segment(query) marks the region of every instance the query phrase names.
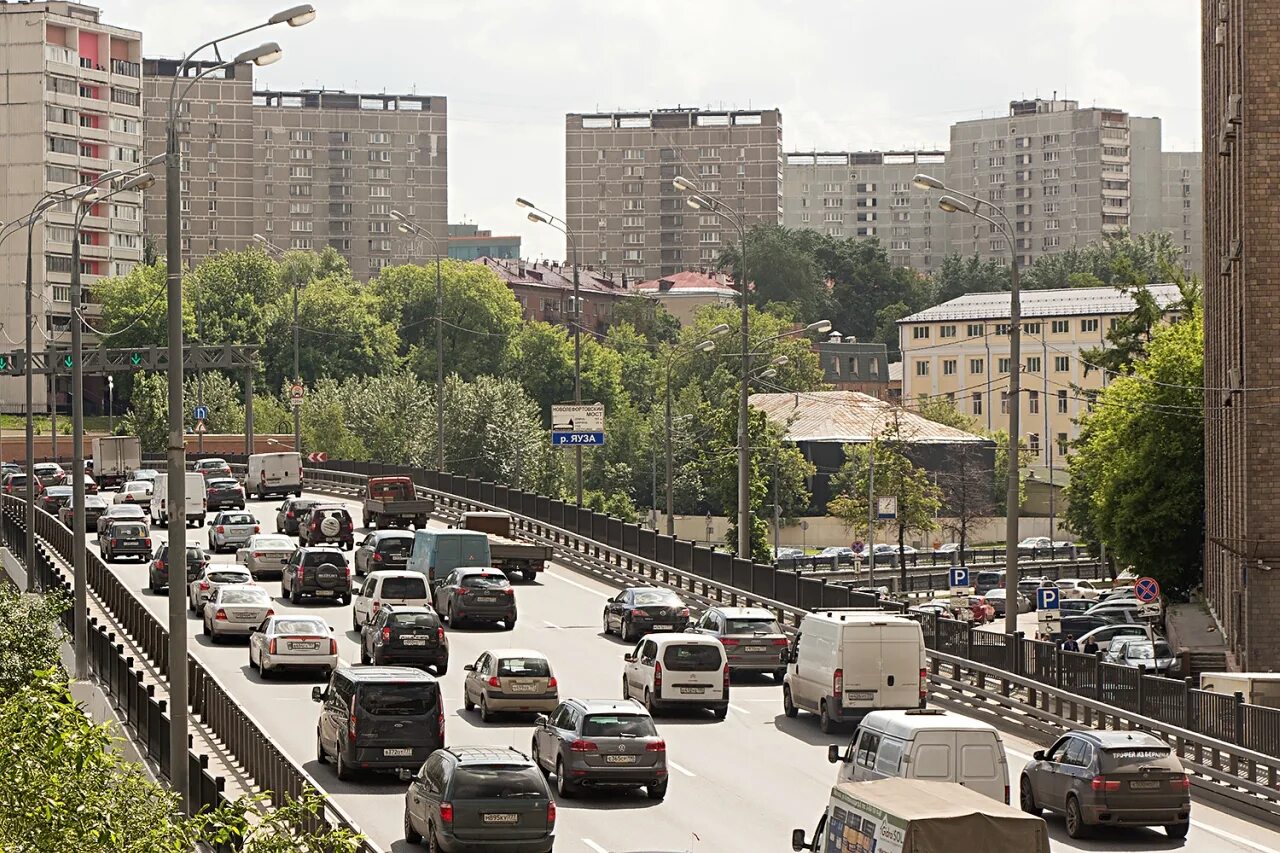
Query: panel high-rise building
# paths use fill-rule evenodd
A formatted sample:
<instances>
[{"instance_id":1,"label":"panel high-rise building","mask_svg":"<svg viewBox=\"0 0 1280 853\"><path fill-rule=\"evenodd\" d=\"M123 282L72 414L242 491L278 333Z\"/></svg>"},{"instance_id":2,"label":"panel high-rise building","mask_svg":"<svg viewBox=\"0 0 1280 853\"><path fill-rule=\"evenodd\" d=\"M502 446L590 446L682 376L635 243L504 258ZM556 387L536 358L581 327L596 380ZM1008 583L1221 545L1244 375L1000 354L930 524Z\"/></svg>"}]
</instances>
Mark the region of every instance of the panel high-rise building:
<instances>
[{"instance_id":1,"label":"panel high-rise building","mask_svg":"<svg viewBox=\"0 0 1280 853\"><path fill-rule=\"evenodd\" d=\"M1204 397L1205 465L1205 548L1204 597L1220 624L1237 669L1260 672L1280 670L1280 632L1276 628L1276 615L1280 610L1280 458L1273 450L1280 442L1280 365L1275 356L1277 332L1280 327L1280 242L1277 238L1280 191L1280 116L1273 105L1280 94L1280 30L1273 5L1246 0L1202 0L1202 108L1204 157L1205 335Z\"/></svg>"},{"instance_id":2,"label":"panel high-rise building","mask_svg":"<svg viewBox=\"0 0 1280 853\"><path fill-rule=\"evenodd\" d=\"M692 268L715 266L723 247L738 242L735 227L711 213L688 208L685 194L672 185L675 176L687 177L743 215L748 229L758 223L780 223L782 204L782 123L780 110L715 111L681 108L633 112L570 114L566 115L566 219L577 241L580 262L637 280L654 279Z\"/></svg>"},{"instance_id":3,"label":"panel high-rise building","mask_svg":"<svg viewBox=\"0 0 1280 853\"><path fill-rule=\"evenodd\" d=\"M129 170L143 162L141 33L106 24L96 8L69 2L0 4L0 55L3 59L5 94L0 110L0 218L7 223L27 215L45 194L91 181L112 169ZM33 233L33 316L35 349L69 344L71 316L70 289L75 210L69 201L50 209ZM101 276L123 275L141 260L143 248L142 193L124 192L92 205L80 228L82 284L87 288ZM24 297L26 233L12 235L0 248L0 351L21 349L27 322ZM16 412L24 406L24 379L0 379L0 408ZM68 376L49 384L36 379L33 406L38 410L49 404L48 387L54 387L60 405L67 405ZM88 392L97 393L91 380Z\"/></svg>"}]
</instances>

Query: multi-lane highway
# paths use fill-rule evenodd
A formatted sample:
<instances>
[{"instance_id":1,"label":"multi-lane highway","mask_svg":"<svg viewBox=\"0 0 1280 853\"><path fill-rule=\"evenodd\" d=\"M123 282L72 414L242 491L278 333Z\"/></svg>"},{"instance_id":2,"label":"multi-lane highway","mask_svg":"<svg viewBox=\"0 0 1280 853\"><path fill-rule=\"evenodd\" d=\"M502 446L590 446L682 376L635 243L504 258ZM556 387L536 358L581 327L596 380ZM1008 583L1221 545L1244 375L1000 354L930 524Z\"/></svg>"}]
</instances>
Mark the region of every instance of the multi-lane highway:
<instances>
[{"instance_id":1,"label":"multi-lane highway","mask_svg":"<svg viewBox=\"0 0 1280 853\"><path fill-rule=\"evenodd\" d=\"M782 713L779 688L765 677L733 684L729 717L722 722L700 713L660 717L656 722L667 743L671 780L667 800L653 803L640 792L624 795L591 795L560 803L557 850L591 853L650 851L769 853L788 850L791 829L801 826L810 832L822 813L836 769L825 760L829 738L820 733L813 718L787 719ZM461 707L462 666L490 647L532 647L547 653L556 670L562 697L620 697L622 656L628 647L601 632L601 611L611 587L556 565L535 583L516 585L520 618L514 632L482 627L450 631L451 667L443 680L449 744L511 745L528 752L532 725L528 719L513 718L487 725ZM314 681L301 677L264 682L249 668L246 644L216 645L201 635L199 619L187 618L192 653L226 684L240 704L263 724L284 750L305 767L371 838L388 851L410 850L402 838L403 784L385 775L350 783L338 782L331 767L316 762L315 729L318 707L309 697ZM1173 841L1157 830L1108 831L1086 841L1069 841L1059 819L1049 818L1054 852L1186 849L1195 853L1280 853L1280 834L1197 802L1193 810L1193 828L1185 841ZM268 581L277 613L303 611L325 617L334 628L343 661L358 661L358 637L351 629L350 607L319 603L295 607L279 596L279 582ZM108 565L166 623L166 599L146 592L146 565L131 562ZM1038 745L1005 733L1011 772L1016 774ZM264 532L273 532L276 502L250 502ZM194 543L206 544L207 528L188 533ZM214 556L217 562L234 562L230 554ZM156 528L151 535L163 541L166 532ZM981 838L956 841L981 846Z\"/></svg>"}]
</instances>

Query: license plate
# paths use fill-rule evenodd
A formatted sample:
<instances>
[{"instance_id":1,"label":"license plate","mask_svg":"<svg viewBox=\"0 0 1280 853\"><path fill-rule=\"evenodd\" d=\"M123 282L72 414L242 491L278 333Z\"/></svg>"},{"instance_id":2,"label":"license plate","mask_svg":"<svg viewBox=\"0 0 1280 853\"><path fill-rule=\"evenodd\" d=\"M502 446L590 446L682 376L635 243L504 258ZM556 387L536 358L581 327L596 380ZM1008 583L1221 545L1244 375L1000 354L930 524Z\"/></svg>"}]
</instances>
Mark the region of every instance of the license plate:
<instances>
[{"instance_id":1,"label":"license plate","mask_svg":"<svg viewBox=\"0 0 1280 853\"><path fill-rule=\"evenodd\" d=\"M319 646L318 642L290 642L288 646L290 650L317 650Z\"/></svg>"},{"instance_id":2,"label":"license plate","mask_svg":"<svg viewBox=\"0 0 1280 853\"><path fill-rule=\"evenodd\" d=\"M473 600L478 603L496 603L496 597L490 596L478 596Z\"/></svg>"},{"instance_id":3,"label":"license plate","mask_svg":"<svg viewBox=\"0 0 1280 853\"><path fill-rule=\"evenodd\" d=\"M652 631L674 631L675 626L667 624L667 625L656 624L650 627Z\"/></svg>"},{"instance_id":4,"label":"license plate","mask_svg":"<svg viewBox=\"0 0 1280 853\"><path fill-rule=\"evenodd\" d=\"M319 596L331 596L334 594L332 590L317 590L316 593Z\"/></svg>"},{"instance_id":5,"label":"license plate","mask_svg":"<svg viewBox=\"0 0 1280 853\"><path fill-rule=\"evenodd\" d=\"M521 684L510 684L505 687L506 692L519 693L532 693L537 691L537 685Z\"/></svg>"},{"instance_id":6,"label":"license plate","mask_svg":"<svg viewBox=\"0 0 1280 853\"><path fill-rule=\"evenodd\" d=\"M1131 789L1144 790L1150 790L1159 789L1161 783L1158 781L1133 781L1129 783Z\"/></svg>"},{"instance_id":7,"label":"license plate","mask_svg":"<svg viewBox=\"0 0 1280 853\"><path fill-rule=\"evenodd\" d=\"M743 651L746 653L750 653L757 654L766 652L767 648L763 646L747 646L749 647L744 647Z\"/></svg>"},{"instance_id":8,"label":"license plate","mask_svg":"<svg viewBox=\"0 0 1280 853\"><path fill-rule=\"evenodd\" d=\"M425 646L427 640L423 639L405 639L402 643L406 646Z\"/></svg>"},{"instance_id":9,"label":"license plate","mask_svg":"<svg viewBox=\"0 0 1280 853\"><path fill-rule=\"evenodd\" d=\"M383 752L385 757L407 757L412 755L412 748L384 748Z\"/></svg>"},{"instance_id":10,"label":"license plate","mask_svg":"<svg viewBox=\"0 0 1280 853\"><path fill-rule=\"evenodd\" d=\"M702 687L680 687L681 694L702 694L706 688Z\"/></svg>"},{"instance_id":11,"label":"license plate","mask_svg":"<svg viewBox=\"0 0 1280 853\"><path fill-rule=\"evenodd\" d=\"M610 764L632 764L636 763L637 758L633 755L605 755L605 763Z\"/></svg>"},{"instance_id":12,"label":"license plate","mask_svg":"<svg viewBox=\"0 0 1280 853\"><path fill-rule=\"evenodd\" d=\"M138 546L141 544L140 540L132 539L128 540L121 540L121 546L126 547L131 547Z\"/></svg>"},{"instance_id":13,"label":"license plate","mask_svg":"<svg viewBox=\"0 0 1280 853\"><path fill-rule=\"evenodd\" d=\"M846 697L848 701L872 701L875 697L875 691L846 691Z\"/></svg>"},{"instance_id":14,"label":"license plate","mask_svg":"<svg viewBox=\"0 0 1280 853\"><path fill-rule=\"evenodd\" d=\"M511 813L487 813L482 815L482 822L492 824L513 824L518 822L518 815Z\"/></svg>"}]
</instances>

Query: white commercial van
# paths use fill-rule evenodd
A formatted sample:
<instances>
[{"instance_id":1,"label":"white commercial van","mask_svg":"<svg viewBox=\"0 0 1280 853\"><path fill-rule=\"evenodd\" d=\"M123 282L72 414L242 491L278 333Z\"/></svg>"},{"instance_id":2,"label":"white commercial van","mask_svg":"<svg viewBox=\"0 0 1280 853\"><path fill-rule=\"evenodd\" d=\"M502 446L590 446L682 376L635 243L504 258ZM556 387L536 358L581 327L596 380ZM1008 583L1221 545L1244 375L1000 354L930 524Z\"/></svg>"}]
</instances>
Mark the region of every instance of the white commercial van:
<instances>
[{"instance_id":1,"label":"white commercial van","mask_svg":"<svg viewBox=\"0 0 1280 853\"><path fill-rule=\"evenodd\" d=\"M722 644L714 637L684 633L666 634L650 634L642 638L631 653L624 655L623 684L624 699L641 699L652 714L656 715L664 707L709 707L717 719L724 719L728 712L730 682L728 661Z\"/></svg>"},{"instance_id":2,"label":"white commercial van","mask_svg":"<svg viewBox=\"0 0 1280 853\"><path fill-rule=\"evenodd\" d=\"M203 475L196 472L185 472L185 504L184 521L186 525L204 526L206 509L206 487ZM168 473L159 473L155 478L151 498L151 517L159 527L166 527L169 521L168 498Z\"/></svg>"},{"instance_id":3,"label":"white commercial van","mask_svg":"<svg viewBox=\"0 0 1280 853\"><path fill-rule=\"evenodd\" d=\"M301 497L302 488L302 458L298 452L273 452L253 454L248 457L245 491L260 500L272 495Z\"/></svg>"},{"instance_id":4,"label":"white commercial van","mask_svg":"<svg viewBox=\"0 0 1280 853\"><path fill-rule=\"evenodd\" d=\"M819 715L821 731L830 732L841 722L857 720L873 710L923 708L927 695L927 673L923 633L919 622L881 611L858 609L831 609L805 614L788 654L788 664L783 686L784 713L794 718L800 708Z\"/></svg>"},{"instance_id":5,"label":"white commercial van","mask_svg":"<svg viewBox=\"0 0 1280 853\"><path fill-rule=\"evenodd\" d=\"M903 711L876 711L865 716L848 746L829 745L828 760L840 764L836 782L860 782L892 777L956 783L998 801L1009 803L1009 774L1004 746L998 731L991 725L937 709L915 709Z\"/></svg>"}]
</instances>

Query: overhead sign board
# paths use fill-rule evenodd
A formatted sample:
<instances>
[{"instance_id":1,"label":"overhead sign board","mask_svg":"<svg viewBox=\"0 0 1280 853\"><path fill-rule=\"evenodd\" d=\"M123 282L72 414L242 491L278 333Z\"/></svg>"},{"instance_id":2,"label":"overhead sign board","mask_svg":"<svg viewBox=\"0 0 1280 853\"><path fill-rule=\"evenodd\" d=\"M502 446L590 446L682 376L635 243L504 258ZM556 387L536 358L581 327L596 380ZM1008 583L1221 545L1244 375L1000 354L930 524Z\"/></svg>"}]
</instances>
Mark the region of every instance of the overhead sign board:
<instances>
[{"instance_id":1,"label":"overhead sign board","mask_svg":"<svg viewBox=\"0 0 1280 853\"><path fill-rule=\"evenodd\" d=\"M599 446L605 443L604 419L605 409L602 403L594 404L574 404L552 405L552 443L556 446Z\"/></svg>"}]
</instances>

